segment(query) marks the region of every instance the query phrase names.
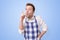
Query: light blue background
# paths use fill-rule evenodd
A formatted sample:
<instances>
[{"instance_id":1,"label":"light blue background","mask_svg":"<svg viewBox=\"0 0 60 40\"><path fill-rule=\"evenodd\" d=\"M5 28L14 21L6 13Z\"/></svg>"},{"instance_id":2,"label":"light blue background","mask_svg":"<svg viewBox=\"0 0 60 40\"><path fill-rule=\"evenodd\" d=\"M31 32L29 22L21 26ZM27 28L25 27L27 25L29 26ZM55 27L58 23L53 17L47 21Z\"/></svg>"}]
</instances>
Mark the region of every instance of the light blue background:
<instances>
[{"instance_id":1,"label":"light blue background","mask_svg":"<svg viewBox=\"0 0 60 40\"><path fill-rule=\"evenodd\" d=\"M23 12L25 8L25 4L29 2L33 3L34 4L36 8L35 15L37 16L38 15L42 16L42 18L46 23L48 26L48 30L46 34L42 37L42 40L60 40L60 0L0 0L0 40L23 40L24 36L23 38L23 35L19 34L18 30L19 22L19 18L21 14L22 10Z\"/></svg>"}]
</instances>

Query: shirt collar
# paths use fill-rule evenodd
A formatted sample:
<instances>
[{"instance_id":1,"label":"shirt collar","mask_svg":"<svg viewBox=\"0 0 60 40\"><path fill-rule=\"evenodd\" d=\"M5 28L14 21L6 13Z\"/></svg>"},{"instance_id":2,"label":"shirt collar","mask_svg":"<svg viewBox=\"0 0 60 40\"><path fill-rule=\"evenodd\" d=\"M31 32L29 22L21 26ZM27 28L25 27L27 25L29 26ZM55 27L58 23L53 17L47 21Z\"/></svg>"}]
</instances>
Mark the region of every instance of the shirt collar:
<instances>
[{"instance_id":1,"label":"shirt collar","mask_svg":"<svg viewBox=\"0 0 60 40\"><path fill-rule=\"evenodd\" d=\"M27 20L33 20L34 18L34 14L33 17L30 19L29 19L26 17Z\"/></svg>"}]
</instances>

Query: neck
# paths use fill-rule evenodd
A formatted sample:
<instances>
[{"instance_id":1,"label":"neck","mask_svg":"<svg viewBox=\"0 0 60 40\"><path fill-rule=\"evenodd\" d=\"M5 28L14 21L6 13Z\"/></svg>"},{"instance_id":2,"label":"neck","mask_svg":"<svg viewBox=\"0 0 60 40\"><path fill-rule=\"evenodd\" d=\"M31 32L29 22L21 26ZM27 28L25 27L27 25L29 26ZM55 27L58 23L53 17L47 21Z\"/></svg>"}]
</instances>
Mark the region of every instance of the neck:
<instances>
[{"instance_id":1,"label":"neck","mask_svg":"<svg viewBox=\"0 0 60 40\"><path fill-rule=\"evenodd\" d=\"M33 15L29 17L27 18L30 19L34 16Z\"/></svg>"}]
</instances>

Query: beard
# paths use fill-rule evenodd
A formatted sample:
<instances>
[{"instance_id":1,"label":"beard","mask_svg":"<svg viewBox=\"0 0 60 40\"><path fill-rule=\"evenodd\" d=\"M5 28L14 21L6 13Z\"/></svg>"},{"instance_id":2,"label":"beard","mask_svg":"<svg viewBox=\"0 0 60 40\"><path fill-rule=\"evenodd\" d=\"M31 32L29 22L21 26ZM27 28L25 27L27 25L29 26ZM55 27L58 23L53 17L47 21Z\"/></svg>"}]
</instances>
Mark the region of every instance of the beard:
<instances>
[{"instance_id":1,"label":"beard","mask_svg":"<svg viewBox=\"0 0 60 40\"><path fill-rule=\"evenodd\" d=\"M34 16L32 15L26 15L27 18L30 19Z\"/></svg>"},{"instance_id":2,"label":"beard","mask_svg":"<svg viewBox=\"0 0 60 40\"><path fill-rule=\"evenodd\" d=\"M31 16L27 15L25 16L28 18Z\"/></svg>"}]
</instances>

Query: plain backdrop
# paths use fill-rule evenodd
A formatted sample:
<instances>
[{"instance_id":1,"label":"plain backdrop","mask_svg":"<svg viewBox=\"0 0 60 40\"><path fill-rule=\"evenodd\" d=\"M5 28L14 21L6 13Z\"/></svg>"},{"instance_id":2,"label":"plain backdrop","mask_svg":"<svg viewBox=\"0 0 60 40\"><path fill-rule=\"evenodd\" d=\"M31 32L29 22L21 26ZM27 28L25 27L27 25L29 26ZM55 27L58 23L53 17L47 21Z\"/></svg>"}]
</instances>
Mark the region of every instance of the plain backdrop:
<instances>
[{"instance_id":1,"label":"plain backdrop","mask_svg":"<svg viewBox=\"0 0 60 40\"><path fill-rule=\"evenodd\" d=\"M23 40L24 38L25 37L21 34L19 34L18 30L19 24L19 20L21 13L21 12L25 10L25 7L26 3L33 3L35 6L36 10L35 11L35 15L38 16L38 15L42 17L42 18L46 23L48 27L48 31L47 32L42 38L42 40L60 40L60 0L0 0L0 40Z\"/></svg>"}]
</instances>

